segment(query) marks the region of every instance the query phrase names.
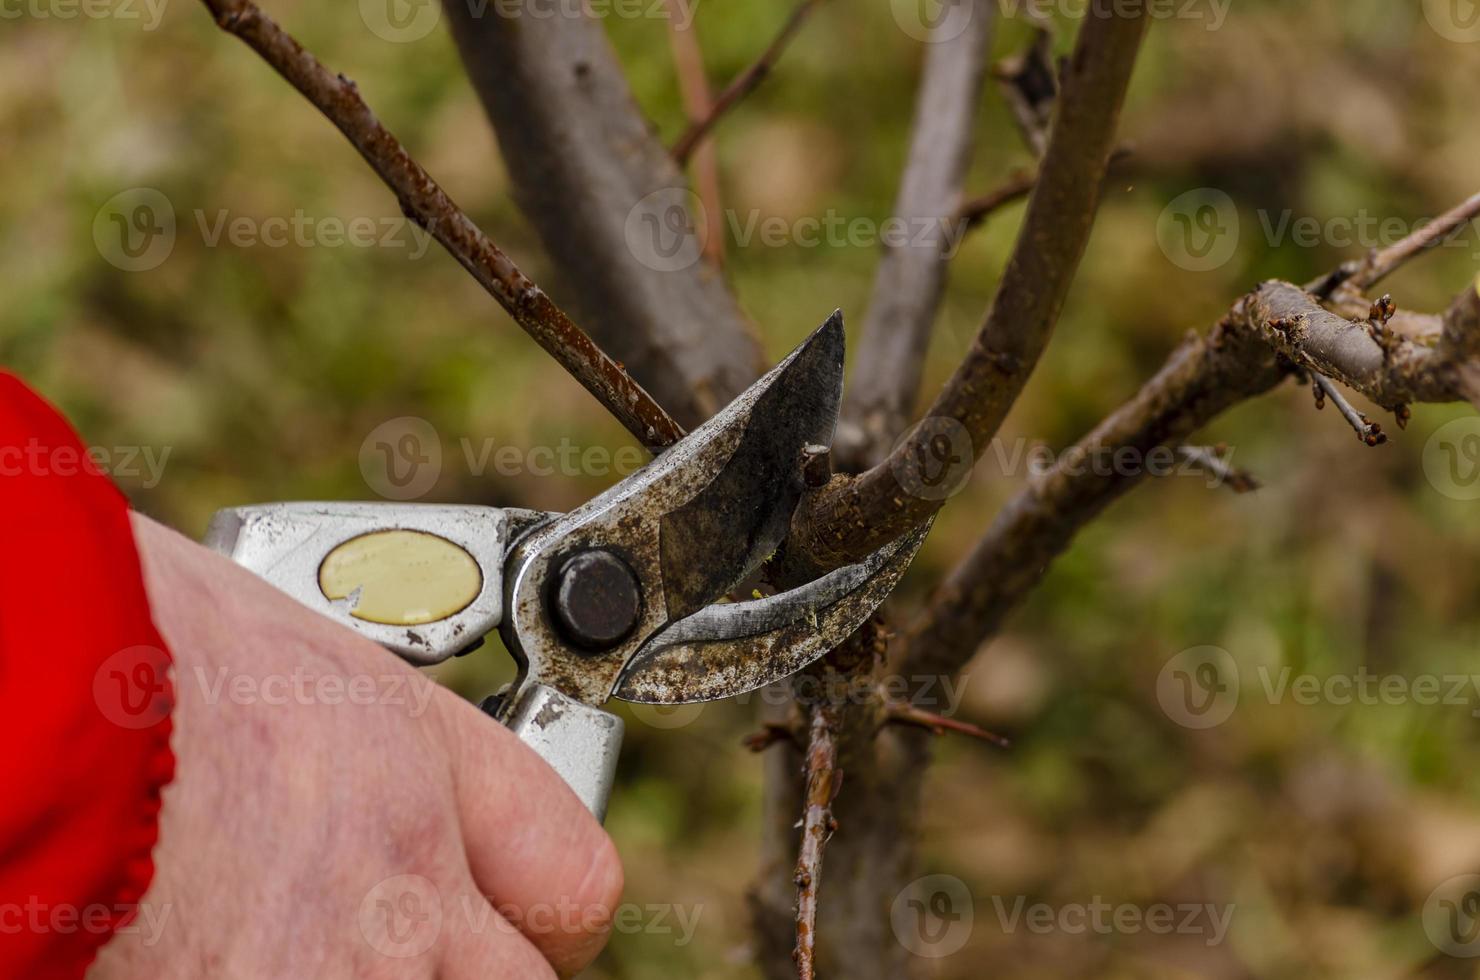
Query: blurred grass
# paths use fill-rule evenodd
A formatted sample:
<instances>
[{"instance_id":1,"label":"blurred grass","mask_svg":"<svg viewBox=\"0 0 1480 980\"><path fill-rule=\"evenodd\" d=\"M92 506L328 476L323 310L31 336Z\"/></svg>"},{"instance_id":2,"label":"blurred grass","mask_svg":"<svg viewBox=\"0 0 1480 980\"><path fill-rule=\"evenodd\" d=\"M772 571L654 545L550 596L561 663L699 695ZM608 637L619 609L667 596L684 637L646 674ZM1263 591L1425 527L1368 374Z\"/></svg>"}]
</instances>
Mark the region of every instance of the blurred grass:
<instances>
[{"instance_id":1,"label":"blurred grass","mask_svg":"<svg viewBox=\"0 0 1480 980\"><path fill-rule=\"evenodd\" d=\"M1480 522L1475 505L1442 497L1422 478L1421 453L1430 432L1469 409L1421 406L1411 427L1378 451L1363 450L1333 412L1312 412L1308 393L1289 387L1218 420L1206 440L1227 442L1266 487L1244 498L1178 478L1143 486L1087 530L967 677L963 716L1014 735L1010 752L942 742L924 823L927 866L966 879L978 900L968 949L931 965L936 976L1059 977L1463 977L1475 972L1427 944L1418 913L1437 882L1480 867L1480 784L1470 777L1480 731L1468 706L1297 706L1247 698L1228 724L1201 733L1178 728L1157 708L1156 674L1176 651L1209 643L1228 649L1249 684L1261 668L1315 673L1472 673L1477 646ZM462 464L461 438L515 446L623 446L623 435L436 246L417 259L401 248L209 246L195 216L396 218L396 204L333 129L194 3L177 3L152 33L122 20L8 20L0 76L0 248L5 256L0 358L64 407L92 445L168 447L166 476L156 487L118 476L139 508L195 536L218 507L263 499L367 496L357 457L364 436L386 418L421 415L441 432L445 467L431 498L567 509L611 482L604 474L480 476ZM1419 218L1438 213L1480 185L1473 97L1480 47L1440 39L1415 0L1243 1L1219 30L1179 19L1154 26L1121 128L1139 154L1134 172L1114 180L1056 338L1002 436L1063 447L1134 391L1188 328L1206 330L1240 293L1266 276L1305 281L1357 252L1264 242L1258 213ZM738 746L754 704L711 705L693 714L628 711L629 739L609 824L627 858L631 903L676 903L701 912L692 944L655 929L616 937L596 976L748 978L744 887L755 871L761 763ZM719 130L726 208L766 215L888 218L905 148L922 48L894 26L888 4L822 6L767 82ZM354 78L375 110L486 230L560 300L561 288L512 202L492 136L442 31L410 44L385 43L354 12L285 1L268 7L330 65ZM872 248L738 247L731 241L727 275L777 357L836 306L859 323L878 253ZM1189 937L1038 935L1000 928L989 895L1056 903L1202 900L1236 905L1230 941L1213 949ZM971 235L956 259L925 386L932 393L968 346L1014 238L1020 205ZM1243 235L1233 261L1210 273L1183 272L1157 248L1157 218L1170 199L1198 186L1224 189L1238 204ZM91 237L95 214L114 193L142 185L164 193L180 221L173 254L155 270L125 273L103 260ZM896 604L905 609L953 562L1025 476L989 462L945 512ZM683 125L663 21L613 18L609 27L643 108L669 140ZM711 77L719 85L750 62L785 16L789 0L699 4L697 23ZM1402 271L1389 285L1402 307L1438 310L1477 269L1474 234ZM981 192L1030 161L990 86L968 187ZM490 654L449 664L445 681L479 694L504 670ZM1024 24L1000 25L999 56L1023 43Z\"/></svg>"}]
</instances>

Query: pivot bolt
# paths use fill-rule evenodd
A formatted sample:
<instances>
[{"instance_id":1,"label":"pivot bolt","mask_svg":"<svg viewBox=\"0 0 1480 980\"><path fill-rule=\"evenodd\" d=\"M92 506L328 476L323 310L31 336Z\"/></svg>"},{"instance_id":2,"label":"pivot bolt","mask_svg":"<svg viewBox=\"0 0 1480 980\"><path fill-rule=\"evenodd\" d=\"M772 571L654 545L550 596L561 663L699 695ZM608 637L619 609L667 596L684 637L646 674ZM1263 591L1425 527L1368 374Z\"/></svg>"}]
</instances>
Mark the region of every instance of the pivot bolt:
<instances>
[{"instance_id":1,"label":"pivot bolt","mask_svg":"<svg viewBox=\"0 0 1480 980\"><path fill-rule=\"evenodd\" d=\"M636 625L641 614L641 592L636 576L626 562L612 552L598 549L579 553L567 559L559 569L553 601L553 615L562 633L575 644L593 651L609 649L627 636Z\"/></svg>"}]
</instances>

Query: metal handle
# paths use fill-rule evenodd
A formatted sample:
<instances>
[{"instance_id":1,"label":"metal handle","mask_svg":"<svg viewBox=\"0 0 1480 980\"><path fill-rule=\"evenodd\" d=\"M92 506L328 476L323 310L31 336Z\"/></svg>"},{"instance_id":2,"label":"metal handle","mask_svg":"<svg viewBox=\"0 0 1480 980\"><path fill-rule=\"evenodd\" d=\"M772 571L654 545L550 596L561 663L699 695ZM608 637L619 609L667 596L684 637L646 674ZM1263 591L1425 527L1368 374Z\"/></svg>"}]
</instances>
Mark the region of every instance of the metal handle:
<instances>
[{"instance_id":1,"label":"metal handle","mask_svg":"<svg viewBox=\"0 0 1480 980\"><path fill-rule=\"evenodd\" d=\"M599 821L603 821L613 783L625 726L619 717L541 684L529 683L498 704L496 716L558 773Z\"/></svg>"},{"instance_id":2,"label":"metal handle","mask_svg":"<svg viewBox=\"0 0 1480 980\"><path fill-rule=\"evenodd\" d=\"M466 649L499 624L502 611L502 563L510 539L546 516L532 512L471 506L373 503L278 503L222 510L213 518L204 543L238 562L301 602L386 647L416 666L432 665ZM342 599L325 577L326 564L349 543L407 532L432 537L468 556L477 569L477 585L459 600L464 604L447 616L415 622L387 622L383 616L366 613L367 590L351 589ZM542 684L528 683L494 709L497 717L557 771L599 821L604 818L623 735L623 722L617 717ZM347 557L349 583L357 573L370 582L378 571L390 584L411 580L418 569L396 565L405 555L391 548ZM426 565L426 552L417 551L414 564Z\"/></svg>"}]
</instances>

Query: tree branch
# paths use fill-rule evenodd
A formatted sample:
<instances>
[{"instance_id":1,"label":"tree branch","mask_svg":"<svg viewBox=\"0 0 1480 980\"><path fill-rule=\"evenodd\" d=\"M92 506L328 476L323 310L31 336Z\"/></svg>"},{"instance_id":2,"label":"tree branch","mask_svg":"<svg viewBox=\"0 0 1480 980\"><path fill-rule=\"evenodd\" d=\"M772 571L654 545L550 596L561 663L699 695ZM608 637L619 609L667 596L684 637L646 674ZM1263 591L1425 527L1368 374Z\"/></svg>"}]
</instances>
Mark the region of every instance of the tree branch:
<instances>
[{"instance_id":1,"label":"tree branch","mask_svg":"<svg viewBox=\"0 0 1480 980\"><path fill-rule=\"evenodd\" d=\"M1154 449L1183 439L1234 404L1263 393L1297 368L1337 377L1379 403L1396 407L1408 401L1476 400L1479 361L1475 349L1451 343L1429 348L1402 337L1391 338L1385 350L1364 323L1347 320L1320 307L1312 295L1288 283L1267 282L1239 301L1206 339L1192 336L1178 348L1158 374L1000 511L986 534L940 586L904 635L899 656L904 674L949 674L959 669L1041 579L1054 558L1066 549L1077 531L1142 479L1147 467L1115 468L1111 474L1082 464L1086 458L1129 450L1143 464ZM1463 294L1450 311L1472 302Z\"/></svg>"},{"instance_id":2,"label":"tree branch","mask_svg":"<svg viewBox=\"0 0 1480 980\"><path fill-rule=\"evenodd\" d=\"M1384 346L1364 324L1348 320L1321 307L1315 297L1296 286L1274 280L1260 285L1247 299L1248 323L1268 345L1297 365L1339 381L1386 408L1394 409L1407 403L1467 400L1472 396L1459 384L1458 364L1446 350L1421 345L1396 336Z\"/></svg>"},{"instance_id":3,"label":"tree branch","mask_svg":"<svg viewBox=\"0 0 1480 980\"><path fill-rule=\"evenodd\" d=\"M696 424L738 395L760 373L763 358L751 328L714 266L701 255L709 234L722 234L720 215L689 215L693 202L681 174L637 107L600 20L577 12L551 12L541 0L515 0L484 11L475 4L446 0L444 7L468 75L496 131L519 204L536 229L592 335L686 425Z\"/></svg>"},{"instance_id":4,"label":"tree branch","mask_svg":"<svg viewBox=\"0 0 1480 980\"><path fill-rule=\"evenodd\" d=\"M220 27L244 41L326 116L340 130L397 197L403 212L443 245L538 344L551 355L647 447L664 446L681 437L683 430L616 362L609 357L484 235L371 112L351 80L330 71L249 0L203 0Z\"/></svg>"},{"instance_id":5,"label":"tree branch","mask_svg":"<svg viewBox=\"0 0 1480 980\"><path fill-rule=\"evenodd\" d=\"M714 101L708 114L691 124L680 136L670 151L673 158L679 165L683 165L701 142L724 115L765 79L808 16L822 0L801 0L793 10L779 32L758 59L733 79Z\"/></svg>"},{"instance_id":6,"label":"tree branch","mask_svg":"<svg viewBox=\"0 0 1480 980\"><path fill-rule=\"evenodd\" d=\"M971 349L927 414L959 422L975 446L984 447L995 434L1046 345L1076 271L1092 227L1121 105L1148 21L1143 5L1127 5L1111 0L1093 0L1067 69L1048 147L1019 237L990 309ZM942 501L908 493L895 472L909 469L919 438L904 440L885 461L854 480L837 479L807 500L793 523L793 535L822 565L837 565L861 557L937 511Z\"/></svg>"},{"instance_id":7,"label":"tree branch","mask_svg":"<svg viewBox=\"0 0 1480 980\"><path fill-rule=\"evenodd\" d=\"M1173 352L1164 366L1133 398L1112 413L1001 509L984 537L938 587L919 616L903 634L899 657L905 676L952 674L969 660L982 640L994 633L1005 616L1038 584L1051 562L1068 547L1076 532L1142 479L1148 466L1114 467L1108 476L1102 467L1084 466L1085 460L1126 449L1142 462L1156 447L1178 444L1227 408L1274 387L1287 373L1267 346L1239 324L1237 308L1205 337L1192 334Z\"/></svg>"},{"instance_id":8,"label":"tree branch","mask_svg":"<svg viewBox=\"0 0 1480 980\"><path fill-rule=\"evenodd\" d=\"M1373 252L1358 264L1349 285L1365 293L1405 263L1440 244L1480 214L1480 192L1476 194L1388 248Z\"/></svg>"},{"instance_id":9,"label":"tree branch","mask_svg":"<svg viewBox=\"0 0 1480 980\"><path fill-rule=\"evenodd\" d=\"M841 787L843 774L837 767L837 749L830 708L823 703L813 706L805 768L806 789L801 841L794 879L797 889L795 961L799 980L815 980L817 902L825 847L836 826L832 813L832 805Z\"/></svg>"},{"instance_id":10,"label":"tree branch","mask_svg":"<svg viewBox=\"0 0 1480 980\"><path fill-rule=\"evenodd\" d=\"M971 149L974 123L995 20L995 5L988 0L952 0L970 9L965 30L930 44L917 97L910 147L894 210L910 231L903 243L889 245L884 251L874 283L839 429L839 449L845 468L854 469L877 463L904 428L913 409L951 258L966 226L956 216ZM941 11L936 30L955 29L954 21Z\"/></svg>"}]
</instances>

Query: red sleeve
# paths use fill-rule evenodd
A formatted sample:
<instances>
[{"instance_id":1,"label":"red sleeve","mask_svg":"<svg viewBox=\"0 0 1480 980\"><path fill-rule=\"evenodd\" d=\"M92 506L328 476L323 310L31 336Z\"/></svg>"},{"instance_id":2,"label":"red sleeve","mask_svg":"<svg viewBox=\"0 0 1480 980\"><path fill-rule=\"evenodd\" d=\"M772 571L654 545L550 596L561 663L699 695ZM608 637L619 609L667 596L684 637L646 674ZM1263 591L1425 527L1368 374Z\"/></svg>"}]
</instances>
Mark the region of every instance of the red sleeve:
<instances>
[{"instance_id":1,"label":"red sleeve","mask_svg":"<svg viewBox=\"0 0 1480 980\"><path fill-rule=\"evenodd\" d=\"M0 371L0 746L0 977L80 978L102 944L140 912L138 904L153 876L151 853L157 837L161 789L172 779L170 656L152 623L124 497L95 467L66 421L17 379Z\"/></svg>"}]
</instances>

